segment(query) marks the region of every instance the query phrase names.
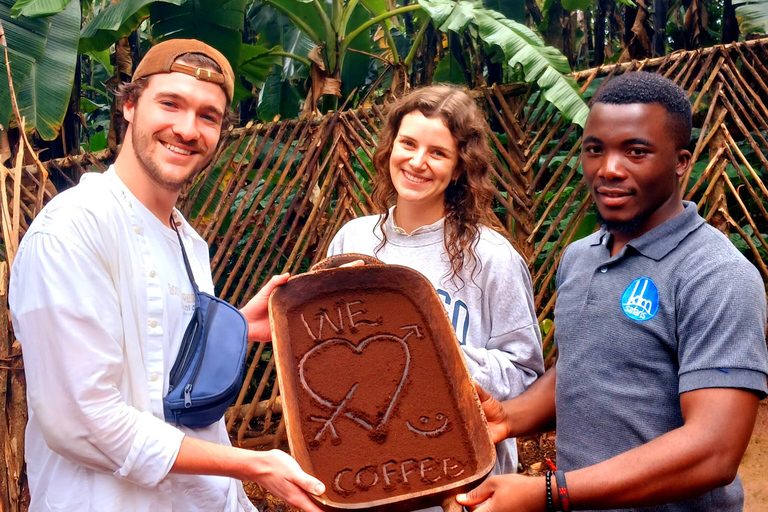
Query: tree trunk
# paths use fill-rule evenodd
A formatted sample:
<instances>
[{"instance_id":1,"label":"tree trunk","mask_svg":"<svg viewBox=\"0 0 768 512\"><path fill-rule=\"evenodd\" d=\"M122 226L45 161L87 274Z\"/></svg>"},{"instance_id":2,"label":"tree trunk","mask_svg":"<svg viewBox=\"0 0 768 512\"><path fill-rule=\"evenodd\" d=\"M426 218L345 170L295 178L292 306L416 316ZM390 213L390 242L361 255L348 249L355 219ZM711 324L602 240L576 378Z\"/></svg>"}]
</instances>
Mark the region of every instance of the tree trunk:
<instances>
[{"instance_id":1,"label":"tree trunk","mask_svg":"<svg viewBox=\"0 0 768 512\"><path fill-rule=\"evenodd\" d=\"M735 13L735 9L732 3L732 0L724 0L723 16L722 43L726 44L737 41L739 36L739 28Z\"/></svg>"},{"instance_id":2,"label":"tree trunk","mask_svg":"<svg viewBox=\"0 0 768 512\"><path fill-rule=\"evenodd\" d=\"M405 24L406 33L412 40L416 33L415 28L413 22L413 12L405 12L403 16ZM411 4L411 0L403 0L403 7L407 6Z\"/></svg>"},{"instance_id":3,"label":"tree trunk","mask_svg":"<svg viewBox=\"0 0 768 512\"><path fill-rule=\"evenodd\" d=\"M654 10L653 17L653 27L654 31L653 40L653 56L662 56L666 54L666 30L667 18L668 0L653 0L653 6Z\"/></svg>"},{"instance_id":4,"label":"tree trunk","mask_svg":"<svg viewBox=\"0 0 768 512\"><path fill-rule=\"evenodd\" d=\"M436 29L430 20L423 21L429 24L424 33L422 45L422 49L418 57L414 59L411 83L413 87L431 85L435 69L435 61L437 54L437 44ZM421 64L416 66L417 61Z\"/></svg>"},{"instance_id":5,"label":"tree trunk","mask_svg":"<svg viewBox=\"0 0 768 512\"><path fill-rule=\"evenodd\" d=\"M593 36L592 27L593 23L592 18L592 10L593 9L589 8L584 11L584 21L586 37L586 50L585 61L586 67L590 67L590 54L594 55Z\"/></svg>"},{"instance_id":6,"label":"tree trunk","mask_svg":"<svg viewBox=\"0 0 768 512\"><path fill-rule=\"evenodd\" d=\"M114 74L110 79L108 83L108 87L115 90L124 82L130 81L134 69L131 44L128 38L124 38L116 43L114 57ZM110 115L110 126L107 138L107 146L115 155L117 152L117 146L122 140L125 123L122 113L122 105L117 101L113 101L111 106Z\"/></svg>"},{"instance_id":7,"label":"tree trunk","mask_svg":"<svg viewBox=\"0 0 768 512\"><path fill-rule=\"evenodd\" d=\"M605 59L605 44L606 46L605 31L606 27L605 24L608 8L607 4L613 4L612 0L599 0L597 4L597 11L594 22L594 62L593 64L597 66L602 65Z\"/></svg>"},{"instance_id":8,"label":"tree trunk","mask_svg":"<svg viewBox=\"0 0 768 512\"><path fill-rule=\"evenodd\" d=\"M535 0L525 0L526 9L529 16L532 22L537 25L541 23L543 19L541 11L538 5Z\"/></svg>"},{"instance_id":9,"label":"tree trunk","mask_svg":"<svg viewBox=\"0 0 768 512\"><path fill-rule=\"evenodd\" d=\"M460 35L452 31L448 33L448 44L451 55L459 64L464 76L465 82L469 88L473 86L472 75L463 50L463 42Z\"/></svg>"},{"instance_id":10,"label":"tree trunk","mask_svg":"<svg viewBox=\"0 0 768 512\"><path fill-rule=\"evenodd\" d=\"M623 26L623 20L620 12L617 8L617 4L612 0L603 0L606 11L609 25L608 38L608 45L612 44L613 40L619 40L624 29Z\"/></svg>"},{"instance_id":11,"label":"tree trunk","mask_svg":"<svg viewBox=\"0 0 768 512\"><path fill-rule=\"evenodd\" d=\"M568 60L571 66L573 66L573 45L571 39L571 12L564 9L560 0L554 0L551 5L548 14L548 22L546 30L542 34L546 44L555 48L559 49Z\"/></svg>"}]
</instances>

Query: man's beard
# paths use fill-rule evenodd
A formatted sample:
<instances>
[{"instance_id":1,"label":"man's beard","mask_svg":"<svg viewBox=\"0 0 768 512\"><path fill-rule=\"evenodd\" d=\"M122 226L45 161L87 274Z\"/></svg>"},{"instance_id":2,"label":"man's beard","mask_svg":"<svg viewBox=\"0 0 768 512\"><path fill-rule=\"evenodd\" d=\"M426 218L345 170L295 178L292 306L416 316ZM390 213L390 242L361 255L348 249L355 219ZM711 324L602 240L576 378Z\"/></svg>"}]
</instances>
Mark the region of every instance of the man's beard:
<instances>
[{"instance_id":1,"label":"man's beard","mask_svg":"<svg viewBox=\"0 0 768 512\"><path fill-rule=\"evenodd\" d=\"M192 180L207 164L207 162L192 169L186 176L178 177L164 173L153 157L156 156L148 149L156 142L151 134L139 130L135 122L131 124L132 133L133 147L136 158L142 166L149 177L159 186L171 192L179 192L185 184Z\"/></svg>"},{"instance_id":2,"label":"man's beard","mask_svg":"<svg viewBox=\"0 0 768 512\"><path fill-rule=\"evenodd\" d=\"M633 235L638 232L649 216L649 213L641 213L629 220L625 221L612 221L604 219L601 215L598 208L595 207L596 218L598 222L606 231L620 233L626 235Z\"/></svg>"}]
</instances>

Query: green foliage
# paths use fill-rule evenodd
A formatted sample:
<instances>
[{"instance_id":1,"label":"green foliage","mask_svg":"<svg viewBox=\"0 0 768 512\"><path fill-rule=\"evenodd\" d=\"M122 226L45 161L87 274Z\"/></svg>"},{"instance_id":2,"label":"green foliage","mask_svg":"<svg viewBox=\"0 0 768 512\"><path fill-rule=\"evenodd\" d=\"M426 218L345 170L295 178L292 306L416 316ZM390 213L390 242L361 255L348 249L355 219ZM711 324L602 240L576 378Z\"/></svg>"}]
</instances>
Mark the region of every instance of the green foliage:
<instances>
[{"instance_id":1,"label":"green foliage","mask_svg":"<svg viewBox=\"0 0 768 512\"><path fill-rule=\"evenodd\" d=\"M100 11L93 19L82 28L79 47L80 53L105 50L122 38L126 37L138 27L140 23L149 16L149 5L155 2L166 2L179 5L187 0L122 0Z\"/></svg>"},{"instance_id":2,"label":"green foliage","mask_svg":"<svg viewBox=\"0 0 768 512\"><path fill-rule=\"evenodd\" d=\"M462 33L470 27L475 27L481 39L492 48L500 48L510 68L521 64L527 82L535 82L543 91L546 99L558 108L566 118L583 127L589 111L573 79L563 75L570 72L570 67L566 58L556 49L545 45L541 38L534 32L524 25L506 18L497 12L480 8L476 4L463 0L456 2L449 0L419 0L419 4L428 12L436 26L442 31L451 31Z\"/></svg>"},{"instance_id":3,"label":"green foliage","mask_svg":"<svg viewBox=\"0 0 768 512\"><path fill-rule=\"evenodd\" d=\"M281 79L280 74L276 72L268 76L261 92L261 100L259 104L258 115L260 120L267 122L273 121L276 117L283 118L293 118L298 117L298 106L301 99L296 90L288 81Z\"/></svg>"},{"instance_id":4,"label":"green foliage","mask_svg":"<svg viewBox=\"0 0 768 512\"><path fill-rule=\"evenodd\" d=\"M282 57L274 53L283 50L278 46L270 48L256 44L242 44L241 48L240 57L239 68L241 75L257 88L262 88L265 82L272 71L273 66L278 65L282 62Z\"/></svg>"},{"instance_id":5,"label":"green foliage","mask_svg":"<svg viewBox=\"0 0 768 512\"><path fill-rule=\"evenodd\" d=\"M92 59L96 61L103 66L110 76L114 74L114 67L110 61L110 55L108 50L98 51L88 52L87 55Z\"/></svg>"},{"instance_id":6,"label":"green foliage","mask_svg":"<svg viewBox=\"0 0 768 512\"><path fill-rule=\"evenodd\" d=\"M436 67L433 79L434 83L442 83L465 84L465 79L464 74L460 64L451 53L442 58Z\"/></svg>"},{"instance_id":7,"label":"green foliage","mask_svg":"<svg viewBox=\"0 0 768 512\"><path fill-rule=\"evenodd\" d=\"M569 11L575 11L577 10L584 11L589 8L593 4L592 0L561 0L562 7Z\"/></svg>"},{"instance_id":8,"label":"green foliage","mask_svg":"<svg viewBox=\"0 0 768 512\"><path fill-rule=\"evenodd\" d=\"M527 10L524 0L483 0L483 6L487 9L496 11L502 14L506 17L517 22L524 23L526 19Z\"/></svg>"},{"instance_id":9,"label":"green foliage","mask_svg":"<svg viewBox=\"0 0 768 512\"><path fill-rule=\"evenodd\" d=\"M187 0L178 4L158 1L151 4L149 8L152 38L157 41L174 38L198 39L216 48L226 56L236 73L238 68L242 43L242 32L244 24L244 15L246 0Z\"/></svg>"},{"instance_id":10,"label":"green foliage","mask_svg":"<svg viewBox=\"0 0 768 512\"><path fill-rule=\"evenodd\" d=\"M13 6L10 11L10 15L14 18L21 16L25 16L30 18L51 16L61 11L69 4L71 0L19 0Z\"/></svg>"},{"instance_id":11,"label":"green foliage","mask_svg":"<svg viewBox=\"0 0 768 512\"><path fill-rule=\"evenodd\" d=\"M763 260L768 259L768 249L762 243L759 238L755 233L751 225L747 224L740 227L749 238L751 242L756 246L760 255ZM745 239L738 232L730 233L730 239L736 248L748 257L752 257L751 249ZM768 234L761 232L761 236L764 240L768 239Z\"/></svg>"},{"instance_id":12,"label":"green foliage","mask_svg":"<svg viewBox=\"0 0 768 512\"><path fill-rule=\"evenodd\" d=\"M77 57L77 47L80 24L80 2L72 2L61 11L51 16L34 19L21 16L16 19L9 18L13 1L0 0L0 18L5 29L14 88L16 92L21 116L25 118L25 126L28 131L36 130L45 141L55 139L66 112L72 88ZM3 57L0 72L0 125L7 127L12 114L10 92L5 61Z\"/></svg>"}]
</instances>

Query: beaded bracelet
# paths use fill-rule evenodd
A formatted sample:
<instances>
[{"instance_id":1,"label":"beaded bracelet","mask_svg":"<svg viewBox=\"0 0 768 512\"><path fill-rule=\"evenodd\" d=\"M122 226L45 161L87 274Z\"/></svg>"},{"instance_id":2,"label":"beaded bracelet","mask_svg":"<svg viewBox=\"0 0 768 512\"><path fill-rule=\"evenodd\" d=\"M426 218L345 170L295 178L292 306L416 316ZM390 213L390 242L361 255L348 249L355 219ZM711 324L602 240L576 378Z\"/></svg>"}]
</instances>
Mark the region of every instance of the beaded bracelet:
<instances>
[{"instance_id":1,"label":"beaded bracelet","mask_svg":"<svg viewBox=\"0 0 768 512\"><path fill-rule=\"evenodd\" d=\"M553 497L552 493L551 482L552 471L546 471L546 507L545 512L555 512L553 501Z\"/></svg>"},{"instance_id":2,"label":"beaded bracelet","mask_svg":"<svg viewBox=\"0 0 768 512\"><path fill-rule=\"evenodd\" d=\"M571 512L570 505L569 496L565 476L564 471L558 469L555 473L556 484L560 501L560 509L564 512Z\"/></svg>"}]
</instances>

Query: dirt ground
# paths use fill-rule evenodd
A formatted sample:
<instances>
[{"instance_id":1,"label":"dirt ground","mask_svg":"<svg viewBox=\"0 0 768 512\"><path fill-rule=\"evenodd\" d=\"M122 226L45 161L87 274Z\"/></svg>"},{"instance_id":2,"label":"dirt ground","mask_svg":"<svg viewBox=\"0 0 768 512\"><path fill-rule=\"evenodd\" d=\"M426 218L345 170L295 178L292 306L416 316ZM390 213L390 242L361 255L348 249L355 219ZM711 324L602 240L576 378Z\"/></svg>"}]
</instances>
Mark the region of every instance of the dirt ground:
<instances>
[{"instance_id":1,"label":"dirt ground","mask_svg":"<svg viewBox=\"0 0 768 512\"><path fill-rule=\"evenodd\" d=\"M739 473L743 482L745 497L745 505L744 512L763 512L768 510L768 400L763 400L760 404L756 424L749 445L740 465Z\"/></svg>"},{"instance_id":2,"label":"dirt ground","mask_svg":"<svg viewBox=\"0 0 768 512\"><path fill-rule=\"evenodd\" d=\"M768 512L768 399L760 403L757 420L750 442L739 469L744 488L745 498L744 512ZM521 472L533 476L543 475L548 470L547 458L555 462L554 432L539 436L534 436L517 439ZM296 512L253 482L245 482L245 491L261 512Z\"/></svg>"}]
</instances>

